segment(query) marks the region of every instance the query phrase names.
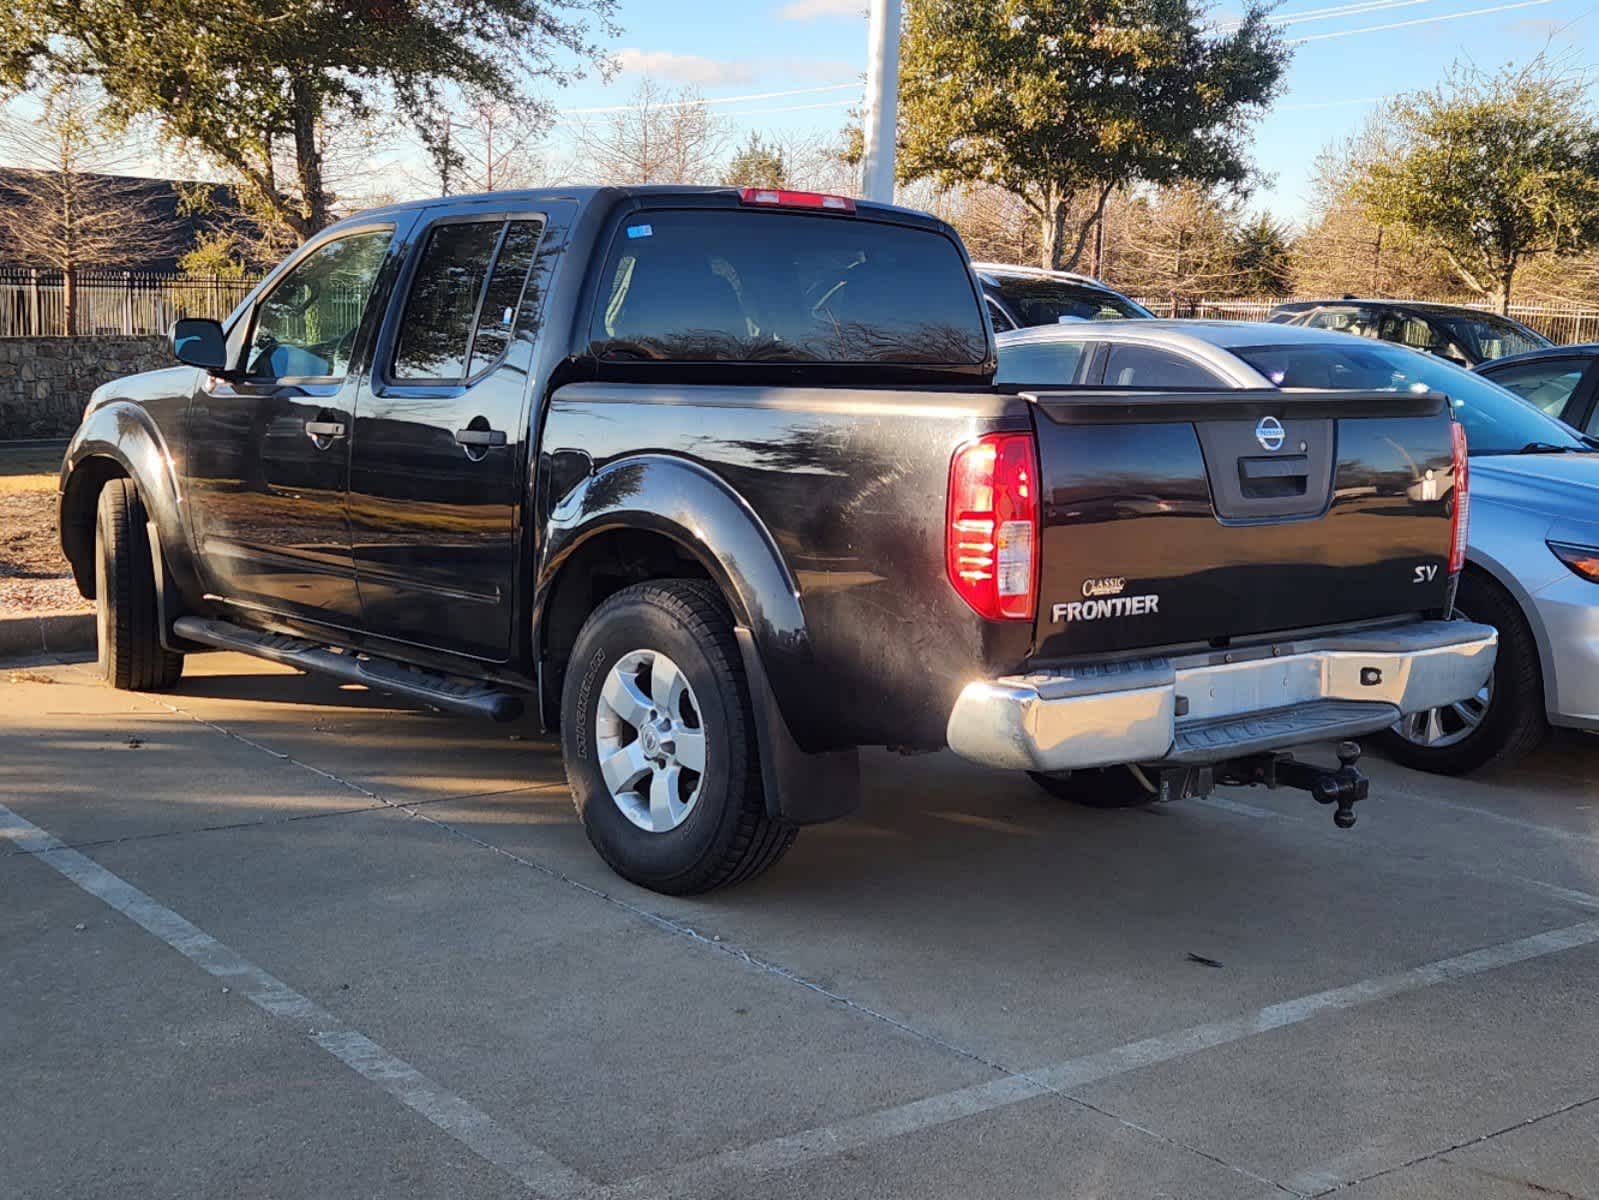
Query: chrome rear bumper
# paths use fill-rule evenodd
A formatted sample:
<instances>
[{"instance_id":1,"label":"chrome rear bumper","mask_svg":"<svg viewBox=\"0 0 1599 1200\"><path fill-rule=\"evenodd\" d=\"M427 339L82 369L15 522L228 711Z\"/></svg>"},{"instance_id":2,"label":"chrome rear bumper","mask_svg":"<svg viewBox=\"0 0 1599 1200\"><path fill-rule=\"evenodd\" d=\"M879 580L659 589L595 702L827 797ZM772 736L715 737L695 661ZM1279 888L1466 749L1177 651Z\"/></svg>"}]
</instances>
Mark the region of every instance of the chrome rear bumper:
<instances>
[{"instance_id":1,"label":"chrome rear bumper","mask_svg":"<svg viewBox=\"0 0 1599 1200\"><path fill-rule=\"evenodd\" d=\"M1402 626L1188 658L1077 665L968 684L959 696L947 724L948 745L965 758L999 768L1053 771L1133 763L1205 763L1383 729L1405 714L1443 705L1475 694L1492 670L1498 637L1493 627L1461 621L1424 621Z\"/></svg>"}]
</instances>

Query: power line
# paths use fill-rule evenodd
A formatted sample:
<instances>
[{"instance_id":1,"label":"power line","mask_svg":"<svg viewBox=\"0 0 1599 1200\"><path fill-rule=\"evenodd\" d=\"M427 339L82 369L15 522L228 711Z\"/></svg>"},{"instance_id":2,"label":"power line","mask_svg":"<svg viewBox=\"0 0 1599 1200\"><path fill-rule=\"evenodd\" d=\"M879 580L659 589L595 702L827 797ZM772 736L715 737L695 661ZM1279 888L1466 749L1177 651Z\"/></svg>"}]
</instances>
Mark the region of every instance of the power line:
<instances>
[{"instance_id":1,"label":"power line","mask_svg":"<svg viewBox=\"0 0 1599 1200\"><path fill-rule=\"evenodd\" d=\"M610 114L633 111L643 107L662 108L698 107L704 105L717 105L822 93L861 88L862 84L858 81L805 88L704 99L700 98L686 100L666 101L646 106L631 104L611 106L557 109L558 113L565 115L591 115Z\"/></svg>"},{"instance_id":2,"label":"power line","mask_svg":"<svg viewBox=\"0 0 1599 1200\"><path fill-rule=\"evenodd\" d=\"M1504 4L1478 9L1414 19L1386 24L1305 36L1294 40L1296 44L1301 44L1369 33L1381 32L1490 14L1544 5L1554 0L1520 0L1520 2Z\"/></svg>"}]
</instances>

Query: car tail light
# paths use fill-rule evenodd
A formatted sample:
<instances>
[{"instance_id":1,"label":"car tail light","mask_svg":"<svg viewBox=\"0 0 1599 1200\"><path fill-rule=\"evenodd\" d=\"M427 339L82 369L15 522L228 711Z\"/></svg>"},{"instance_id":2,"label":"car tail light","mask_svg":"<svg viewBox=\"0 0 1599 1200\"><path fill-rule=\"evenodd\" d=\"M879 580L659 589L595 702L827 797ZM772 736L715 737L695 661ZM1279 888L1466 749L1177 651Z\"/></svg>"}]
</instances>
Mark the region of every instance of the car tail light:
<instances>
[{"instance_id":1,"label":"car tail light","mask_svg":"<svg viewBox=\"0 0 1599 1200\"><path fill-rule=\"evenodd\" d=\"M741 190L741 202L746 205L788 208L824 210L853 214L856 210L855 200L849 197L812 192L746 187Z\"/></svg>"},{"instance_id":2,"label":"car tail light","mask_svg":"<svg viewBox=\"0 0 1599 1200\"><path fill-rule=\"evenodd\" d=\"M1465 564L1469 525L1469 468L1466 434L1462 425L1457 421L1452 424L1452 446L1454 494L1452 520L1452 538L1448 570L1451 575L1458 574Z\"/></svg>"},{"instance_id":3,"label":"car tail light","mask_svg":"<svg viewBox=\"0 0 1599 1200\"><path fill-rule=\"evenodd\" d=\"M946 565L949 582L973 610L989 620L1030 620L1035 616L1038 566L1039 510L1035 445L1031 434L994 434L969 443L956 452L951 465L946 526Z\"/></svg>"}]
</instances>

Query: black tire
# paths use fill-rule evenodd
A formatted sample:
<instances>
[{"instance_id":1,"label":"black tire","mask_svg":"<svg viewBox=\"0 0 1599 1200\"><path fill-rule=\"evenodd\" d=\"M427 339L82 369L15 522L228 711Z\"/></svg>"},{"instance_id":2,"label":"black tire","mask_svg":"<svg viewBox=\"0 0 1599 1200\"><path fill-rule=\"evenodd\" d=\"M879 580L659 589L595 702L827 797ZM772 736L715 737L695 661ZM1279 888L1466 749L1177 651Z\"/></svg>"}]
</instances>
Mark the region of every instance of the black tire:
<instances>
[{"instance_id":1,"label":"black tire","mask_svg":"<svg viewBox=\"0 0 1599 1200\"><path fill-rule=\"evenodd\" d=\"M773 865L793 843L797 829L767 814L747 683L729 615L716 589L700 581L672 579L637 584L611 596L590 615L576 641L562 691L562 742L566 774L588 838L602 858L623 878L654 891L675 895L697 894L750 879ZM640 649L666 655L679 667L693 691L705 735L705 765L698 796L681 825L660 833L641 829L623 813L601 774L596 738L600 692L612 668L624 656Z\"/></svg>"},{"instance_id":2,"label":"black tire","mask_svg":"<svg viewBox=\"0 0 1599 1200\"><path fill-rule=\"evenodd\" d=\"M1044 790L1057 798L1088 807L1107 809L1139 807L1153 803L1156 798L1127 767L1118 766L1057 773L1029 772L1030 778Z\"/></svg>"},{"instance_id":3,"label":"black tire","mask_svg":"<svg viewBox=\"0 0 1599 1200\"><path fill-rule=\"evenodd\" d=\"M1541 668L1536 643L1518 603L1499 583L1476 571L1468 571L1460 580L1456 604L1463 617L1496 627L1500 634L1489 706L1479 726L1460 741L1447 746L1429 747L1408 740L1394 730L1383 731L1379 742L1389 758L1411 768L1448 775L1462 774L1492 765L1509 765L1537 748L1548 734Z\"/></svg>"},{"instance_id":4,"label":"black tire","mask_svg":"<svg viewBox=\"0 0 1599 1200\"><path fill-rule=\"evenodd\" d=\"M155 579L145 509L131 479L112 479L102 488L97 501L94 552L99 671L110 685L121 690L147 691L162 690L175 684L183 672L183 656L167 651L161 644Z\"/></svg>"}]
</instances>

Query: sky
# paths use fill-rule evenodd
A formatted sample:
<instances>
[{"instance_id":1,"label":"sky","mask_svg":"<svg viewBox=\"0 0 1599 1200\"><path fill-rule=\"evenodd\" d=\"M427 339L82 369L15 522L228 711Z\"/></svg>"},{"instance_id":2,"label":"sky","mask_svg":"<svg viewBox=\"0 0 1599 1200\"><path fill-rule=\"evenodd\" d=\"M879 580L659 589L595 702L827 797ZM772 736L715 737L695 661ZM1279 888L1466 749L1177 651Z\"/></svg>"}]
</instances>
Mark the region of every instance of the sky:
<instances>
[{"instance_id":1,"label":"sky","mask_svg":"<svg viewBox=\"0 0 1599 1200\"><path fill-rule=\"evenodd\" d=\"M1357 130L1374 103L1398 92L1429 87L1441 80L1452 62L1463 57L1487 68L1526 60L1550 42L1582 65L1599 65L1599 0L1285 0L1274 12L1290 41L1302 38L1287 73L1285 92L1254 132L1254 163L1269 181L1249 202L1291 221L1303 217L1312 165L1322 147ZM621 105L645 75L665 85L695 84L740 131L835 132L861 97L867 43L866 0L623 0L614 52L623 68L609 83L590 78L551 97L563 110ZM1217 6L1216 21L1225 22L1226 8Z\"/></svg>"},{"instance_id":2,"label":"sky","mask_svg":"<svg viewBox=\"0 0 1599 1200\"><path fill-rule=\"evenodd\" d=\"M1431 87L1461 58L1487 68L1527 60L1548 44L1576 66L1599 66L1599 0L1282 0L1273 16L1296 47L1283 94L1253 131L1253 160L1263 179L1247 204L1294 223L1304 219L1314 159L1325 146L1356 131L1374 105L1399 92ZM695 85L742 142L745 132L836 135L862 98L867 44L866 0L621 0L618 22L623 32L608 46L620 68L607 82L596 74L547 95L562 113L544 157L552 161L568 153L561 134L584 113L624 105L646 76L668 88ZM404 179L406 194L428 192L430 175L418 149L402 144L373 160L373 175ZM196 165L157 152L135 173L201 175ZM1220 26L1236 8L1236 0L1218 0L1212 19Z\"/></svg>"}]
</instances>

